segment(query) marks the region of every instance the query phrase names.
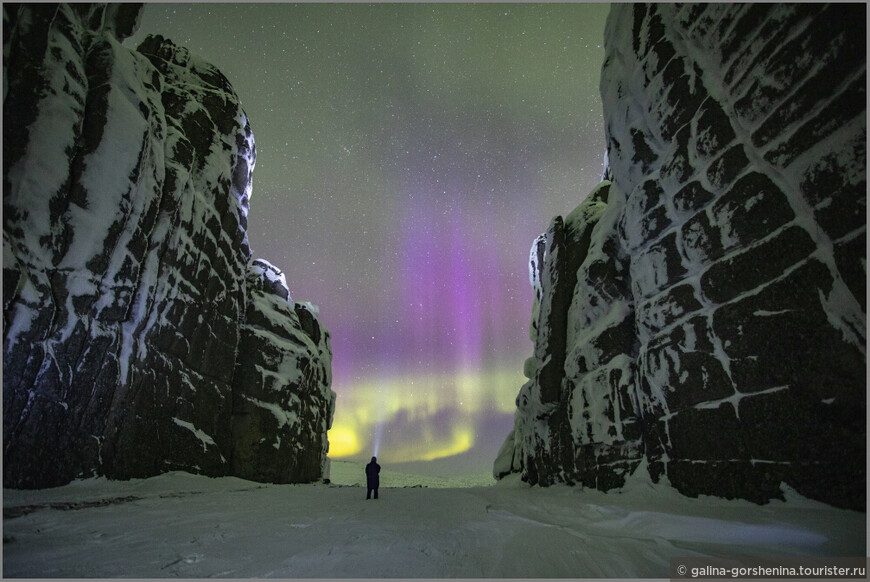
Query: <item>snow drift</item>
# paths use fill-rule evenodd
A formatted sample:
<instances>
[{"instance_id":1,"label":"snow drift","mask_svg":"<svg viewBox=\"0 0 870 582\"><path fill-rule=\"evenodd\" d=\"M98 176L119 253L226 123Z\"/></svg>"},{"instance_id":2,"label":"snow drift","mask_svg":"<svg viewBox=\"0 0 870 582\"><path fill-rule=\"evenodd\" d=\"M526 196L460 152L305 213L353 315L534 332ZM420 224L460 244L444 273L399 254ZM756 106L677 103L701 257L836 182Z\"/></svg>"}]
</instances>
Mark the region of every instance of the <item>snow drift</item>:
<instances>
[{"instance_id":1,"label":"snow drift","mask_svg":"<svg viewBox=\"0 0 870 582\"><path fill-rule=\"evenodd\" d=\"M332 417L329 338L310 310L292 303L283 277L264 286L265 271L252 261L246 233L255 149L251 127L229 82L217 69L161 36L148 36L135 51L120 44L137 29L142 5L4 5L3 294L4 333L3 380L4 486L41 487L63 484L78 476L144 477L179 469L215 476L233 474L269 481L290 482L320 478L326 458L326 431ZM289 467L268 464L275 453L294 459Z\"/></svg>"},{"instance_id":2,"label":"snow drift","mask_svg":"<svg viewBox=\"0 0 870 582\"><path fill-rule=\"evenodd\" d=\"M786 557L863 556L866 548L866 515L808 500L789 490L786 502L774 501L761 512L752 502L705 497L688 499L663 483L652 485L647 475L636 472L618 494L567 486L529 487L513 475L494 486L463 487L450 480L437 481L393 472L384 466L379 499L366 501L364 464L335 461L332 484L259 484L234 477L212 478L180 472L122 482L96 478L78 480L61 488L3 491L3 577L7 578L446 578L668 578L671 557Z\"/></svg>"},{"instance_id":3,"label":"snow drift","mask_svg":"<svg viewBox=\"0 0 870 582\"><path fill-rule=\"evenodd\" d=\"M664 478L686 495L706 494L764 502L783 496L781 482L805 495L841 507L864 509L866 481L866 228L865 5L723 5L614 5L608 18L601 86L607 141L607 180L564 220L558 216L532 249L531 278L537 296L531 329L536 351L525 367L529 380L517 397L515 425L494 465L496 477L517 471L530 483L578 482L604 490L618 487L642 465L656 481Z\"/></svg>"}]
</instances>

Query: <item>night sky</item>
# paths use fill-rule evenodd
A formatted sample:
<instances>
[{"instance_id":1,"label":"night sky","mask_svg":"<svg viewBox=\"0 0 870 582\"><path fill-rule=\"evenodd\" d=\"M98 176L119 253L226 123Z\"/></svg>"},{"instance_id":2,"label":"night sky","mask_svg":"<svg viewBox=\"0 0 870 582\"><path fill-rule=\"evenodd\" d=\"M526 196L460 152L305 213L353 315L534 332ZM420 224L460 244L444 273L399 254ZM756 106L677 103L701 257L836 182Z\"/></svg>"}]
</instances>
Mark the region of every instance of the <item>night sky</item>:
<instances>
[{"instance_id":1,"label":"night sky","mask_svg":"<svg viewBox=\"0 0 870 582\"><path fill-rule=\"evenodd\" d=\"M252 124L258 153L248 225L252 251L284 271L294 300L318 304L321 321L332 334L334 389L338 396L330 457L367 460L376 450L382 464L428 461L441 473L487 472L512 424L514 400L523 382L522 363L534 350L528 332L533 298L527 267L530 245L556 214L568 214L600 180L605 144L599 86L606 4L146 4L140 31L124 44L136 46L147 33L160 33L217 66L232 83Z\"/></svg>"}]
</instances>

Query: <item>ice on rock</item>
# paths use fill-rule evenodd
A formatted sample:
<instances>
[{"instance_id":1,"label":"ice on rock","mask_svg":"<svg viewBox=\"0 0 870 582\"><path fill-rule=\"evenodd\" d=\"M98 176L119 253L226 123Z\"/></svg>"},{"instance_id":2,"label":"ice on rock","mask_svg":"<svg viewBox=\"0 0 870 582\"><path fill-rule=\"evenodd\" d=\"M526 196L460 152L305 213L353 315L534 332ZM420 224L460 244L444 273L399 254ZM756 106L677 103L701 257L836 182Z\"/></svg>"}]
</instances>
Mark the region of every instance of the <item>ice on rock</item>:
<instances>
[{"instance_id":1,"label":"ice on rock","mask_svg":"<svg viewBox=\"0 0 870 582\"><path fill-rule=\"evenodd\" d=\"M247 223L256 150L250 124L230 83L216 68L161 36L148 36L135 51L120 44L138 27L142 5L4 5L4 119L16 121L4 125L4 359L3 364L4 486L46 488L91 473L116 478L142 477L177 468L214 476L238 473L265 480L289 482L319 480L333 407L329 335L318 323L315 310L293 304L283 272L263 260L251 262ZM279 444L281 455L292 449L294 462L260 474L250 466L269 467L275 451L246 451L248 431L234 410L234 401L246 396L267 404L267 415L281 424L260 423L261 437ZM260 397L248 383L247 364L263 385L269 377L269 397Z\"/></svg>"},{"instance_id":2,"label":"ice on rock","mask_svg":"<svg viewBox=\"0 0 870 582\"><path fill-rule=\"evenodd\" d=\"M263 286L263 290L277 296L284 298L288 303L293 303L291 298L285 275L282 271L264 259L258 258L252 262L249 271L249 275L255 283Z\"/></svg>"},{"instance_id":3,"label":"ice on rock","mask_svg":"<svg viewBox=\"0 0 870 582\"><path fill-rule=\"evenodd\" d=\"M173 422L177 425L187 430L193 434L193 436L201 442L204 450L209 446L215 446L216 444L213 439L201 430L194 427L192 423L181 420L177 418L172 418Z\"/></svg>"},{"instance_id":4,"label":"ice on rock","mask_svg":"<svg viewBox=\"0 0 870 582\"><path fill-rule=\"evenodd\" d=\"M535 355L524 366L529 381L520 391L514 429L498 456L496 475L514 471L531 483L577 482L603 490L623 486L628 475L642 470L654 481L666 480L684 494L744 498L760 503L783 496L788 487L835 506L865 509L866 457L866 152L865 56L854 48L864 46L866 7L859 5L724 5L614 4L607 21L601 85L607 143L606 181L563 221L558 218L532 248L530 279L536 297L531 332Z\"/></svg>"},{"instance_id":5,"label":"ice on rock","mask_svg":"<svg viewBox=\"0 0 870 582\"><path fill-rule=\"evenodd\" d=\"M321 478L327 464L328 441L326 437L333 415L336 395L331 389L331 350L329 333L322 328L309 304L293 303L283 273L264 259L250 262L246 279L248 302L241 330L241 337L234 375L233 412L232 426L234 443L233 474L245 478L273 482L311 481ZM296 449L304 450L306 454L297 454Z\"/></svg>"}]
</instances>

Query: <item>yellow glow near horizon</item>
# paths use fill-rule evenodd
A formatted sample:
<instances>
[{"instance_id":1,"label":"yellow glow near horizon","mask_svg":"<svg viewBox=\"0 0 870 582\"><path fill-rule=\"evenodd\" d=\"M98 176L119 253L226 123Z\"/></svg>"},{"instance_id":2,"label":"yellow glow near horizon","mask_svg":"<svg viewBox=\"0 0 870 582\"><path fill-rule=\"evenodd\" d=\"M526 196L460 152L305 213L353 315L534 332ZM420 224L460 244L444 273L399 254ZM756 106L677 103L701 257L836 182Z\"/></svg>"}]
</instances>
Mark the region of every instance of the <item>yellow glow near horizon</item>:
<instances>
[{"instance_id":1,"label":"yellow glow near horizon","mask_svg":"<svg viewBox=\"0 0 870 582\"><path fill-rule=\"evenodd\" d=\"M328 434L329 446L329 456L338 457L352 456L360 452L362 448L356 433L345 426L336 426L334 423Z\"/></svg>"},{"instance_id":2,"label":"yellow glow near horizon","mask_svg":"<svg viewBox=\"0 0 870 582\"><path fill-rule=\"evenodd\" d=\"M512 366L480 372L466 371L438 374L408 373L385 379L363 379L353 385L337 387L338 397L333 425L328 434L330 445L329 456L333 458L351 457L365 451L366 456L374 447L374 435L379 426L401 428L401 435L384 435L383 443L390 442L389 446L382 445L378 456L389 462L427 461L463 453L474 447L476 419L484 415L514 413L515 397L525 380L521 372ZM445 417L449 425L444 427Z\"/></svg>"},{"instance_id":3,"label":"yellow glow near horizon","mask_svg":"<svg viewBox=\"0 0 870 582\"><path fill-rule=\"evenodd\" d=\"M450 443L444 446L433 448L423 454L420 460L428 461L455 455L467 451L473 446L474 442L473 436L471 431L466 429L459 429L454 432L453 438Z\"/></svg>"}]
</instances>

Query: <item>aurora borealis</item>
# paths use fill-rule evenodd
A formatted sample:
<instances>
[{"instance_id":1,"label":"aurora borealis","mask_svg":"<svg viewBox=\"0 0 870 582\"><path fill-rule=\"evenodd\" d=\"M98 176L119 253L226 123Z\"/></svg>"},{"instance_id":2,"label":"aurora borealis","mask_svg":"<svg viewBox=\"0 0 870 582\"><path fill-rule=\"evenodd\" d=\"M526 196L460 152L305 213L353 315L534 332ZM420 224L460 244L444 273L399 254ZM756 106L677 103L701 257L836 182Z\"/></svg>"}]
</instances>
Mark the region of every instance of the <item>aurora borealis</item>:
<instances>
[{"instance_id":1,"label":"aurora borealis","mask_svg":"<svg viewBox=\"0 0 870 582\"><path fill-rule=\"evenodd\" d=\"M603 123L598 87L607 4L147 4L140 31L124 44L138 44L147 33L162 34L216 65L234 85L253 127L257 150L248 234L253 252L284 270L293 299L314 302L333 339L333 388L338 396L329 455L363 460L372 455L378 438L378 458L385 464L445 459L443 467L487 473L498 449L511 427L515 397L523 382L522 363L532 352L528 329L533 300L527 272L528 247L555 215L569 213L600 180L604 147Z\"/></svg>"}]
</instances>

